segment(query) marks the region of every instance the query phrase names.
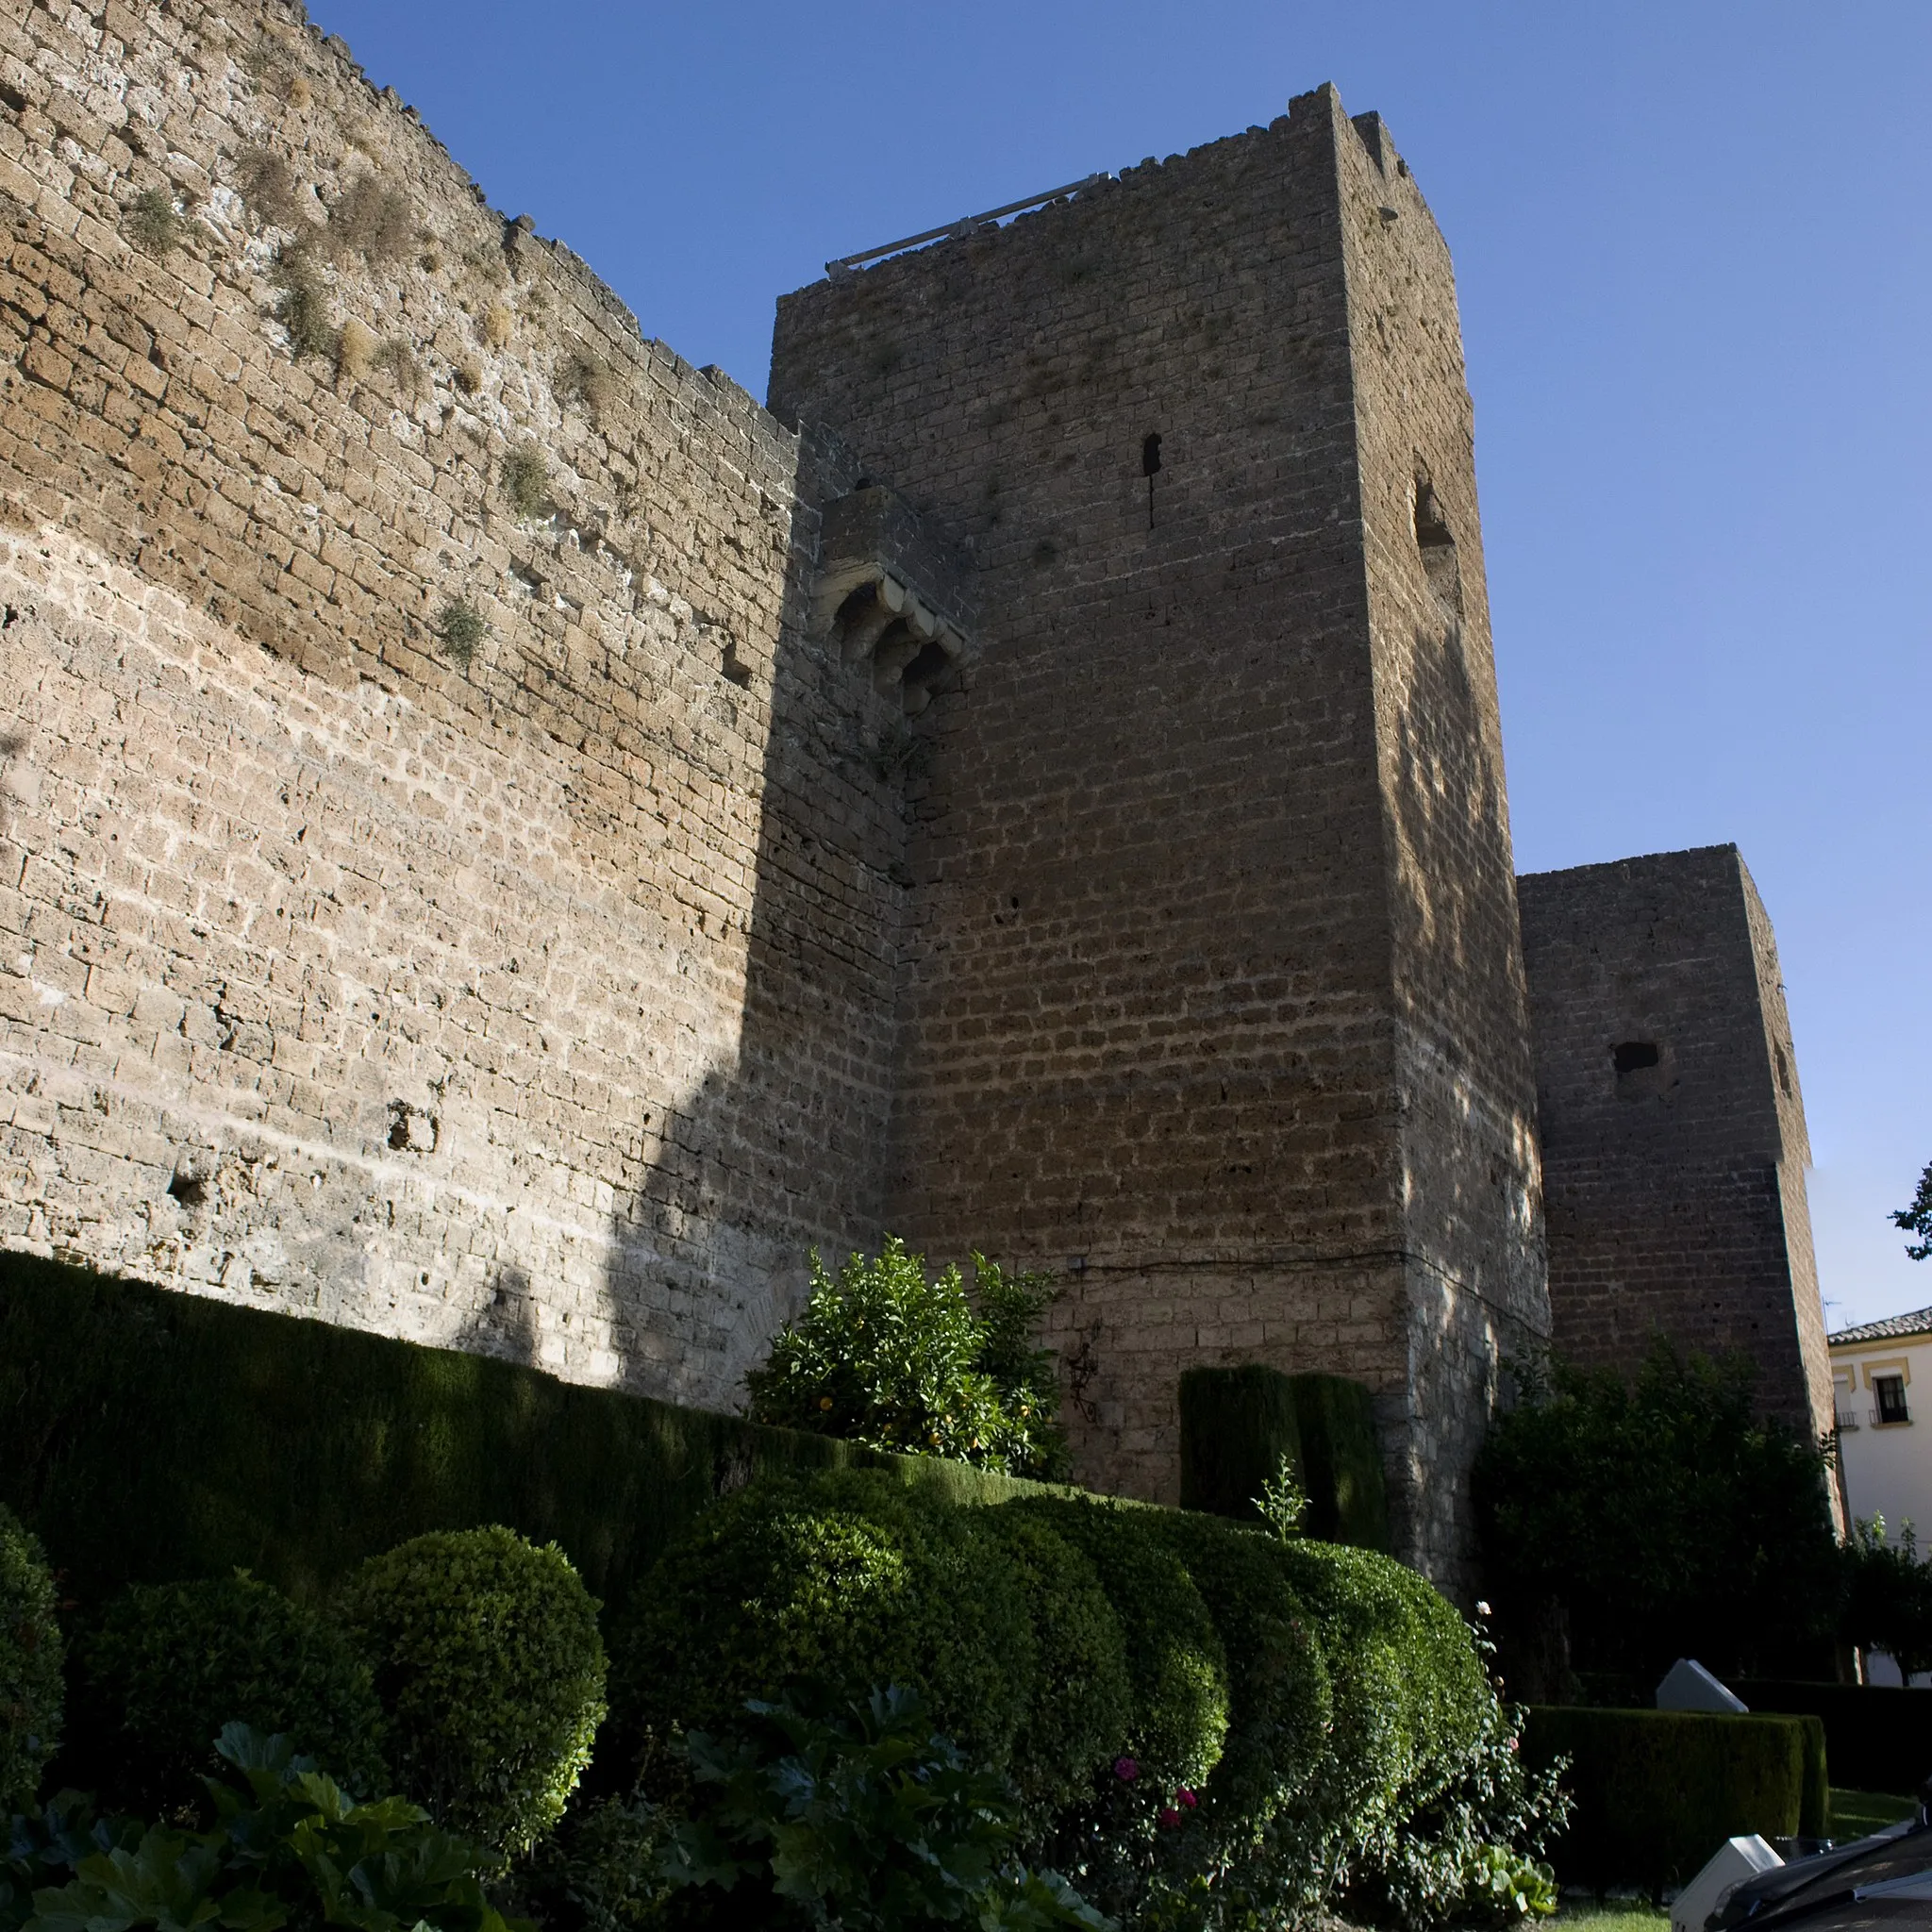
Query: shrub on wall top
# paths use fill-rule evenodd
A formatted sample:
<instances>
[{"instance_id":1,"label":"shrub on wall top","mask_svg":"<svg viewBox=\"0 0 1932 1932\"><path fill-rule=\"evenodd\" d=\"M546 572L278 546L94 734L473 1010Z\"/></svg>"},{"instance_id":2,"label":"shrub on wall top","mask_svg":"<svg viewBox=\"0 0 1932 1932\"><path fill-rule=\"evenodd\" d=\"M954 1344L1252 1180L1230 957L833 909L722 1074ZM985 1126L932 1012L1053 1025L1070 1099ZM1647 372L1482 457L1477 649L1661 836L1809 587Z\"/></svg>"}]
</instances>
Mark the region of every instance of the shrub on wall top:
<instances>
[{"instance_id":1,"label":"shrub on wall top","mask_svg":"<svg viewBox=\"0 0 1932 1932\"><path fill-rule=\"evenodd\" d=\"M507 1858L524 1852L557 1822L587 1762L604 1709L606 1661L597 1625L597 1607L568 1559L554 1543L541 1548L501 1526L422 1535L365 1562L338 1595L338 1613L375 1664L376 1688L389 1717L391 1763L398 1784L450 1829L479 1841Z\"/></svg>"},{"instance_id":2,"label":"shrub on wall top","mask_svg":"<svg viewBox=\"0 0 1932 1932\"><path fill-rule=\"evenodd\" d=\"M368 1664L334 1625L266 1584L239 1574L230 1578L131 1588L114 1599L79 1647L74 1733L66 1761L71 1774L115 1805L152 1814L199 1800L202 1776L220 1770L214 1742L226 1724L238 1721L266 1735L284 1734L353 1790L371 1796L383 1786L382 1717Z\"/></svg>"},{"instance_id":3,"label":"shrub on wall top","mask_svg":"<svg viewBox=\"0 0 1932 1932\"><path fill-rule=\"evenodd\" d=\"M35 1794L42 1769L58 1741L62 1706L63 1646L56 1614L56 1591L53 1576L38 1541L0 1504L0 1807L29 1803Z\"/></svg>"},{"instance_id":4,"label":"shrub on wall top","mask_svg":"<svg viewBox=\"0 0 1932 1932\"><path fill-rule=\"evenodd\" d=\"M1058 1418L1054 1357L1033 1345L1032 1331L1053 1292L1042 1275L1009 1274L976 1255L974 1292L969 1297L957 1267L928 1280L924 1259L892 1238L874 1261L854 1254L835 1279L813 1255L810 1297L804 1312L778 1334L767 1362L746 1375L754 1420L839 1437L880 1450L953 1457L1008 1474L1050 1479L1064 1473L1067 1457Z\"/></svg>"}]
</instances>

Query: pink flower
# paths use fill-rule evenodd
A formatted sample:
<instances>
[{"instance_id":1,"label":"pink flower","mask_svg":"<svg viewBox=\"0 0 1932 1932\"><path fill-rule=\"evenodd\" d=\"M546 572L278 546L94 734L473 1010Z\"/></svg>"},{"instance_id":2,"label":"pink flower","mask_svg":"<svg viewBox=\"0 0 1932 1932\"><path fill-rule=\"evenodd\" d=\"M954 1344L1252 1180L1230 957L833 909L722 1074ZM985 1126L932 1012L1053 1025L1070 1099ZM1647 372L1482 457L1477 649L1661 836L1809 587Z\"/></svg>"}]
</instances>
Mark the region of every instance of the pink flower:
<instances>
[{"instance_id":1,"label":"pink flower","mask_svg":"<svg viewBox=\"0 0 1932 1932\"><path fill-rule=\"evenodd\" d=\"M1191 1789L1182 1788L1175 1792L1176 1803L1189 1809L1196 1808L1198 1802L1197 1795Z\"/></svg>"},{"instance_id":2,"label":"pink flower","mask_svg":"<svg viewBox=\"0 0 1932 1932\"><path fill-rule=\"evenodd\" d=\"M1139 1768L1137 1761L1132 1757L1124 1756L1116 1759L1113 1769L1117 1777L1124 1782L1131 1781L1138 1777Z\"/></svg>"},{"instance_id":3,"label":"pink flower","mask_svg":"<svg viewBox=\"0 0 1932 1932\"><path fill-rule=\"evenodd\" d=\"M1181 1813L1172 1807L1163 1807L1158 1813L1158 1823L1164 1828L1172 1828L1181 1824Z\"/></svg>"}]
</instances>

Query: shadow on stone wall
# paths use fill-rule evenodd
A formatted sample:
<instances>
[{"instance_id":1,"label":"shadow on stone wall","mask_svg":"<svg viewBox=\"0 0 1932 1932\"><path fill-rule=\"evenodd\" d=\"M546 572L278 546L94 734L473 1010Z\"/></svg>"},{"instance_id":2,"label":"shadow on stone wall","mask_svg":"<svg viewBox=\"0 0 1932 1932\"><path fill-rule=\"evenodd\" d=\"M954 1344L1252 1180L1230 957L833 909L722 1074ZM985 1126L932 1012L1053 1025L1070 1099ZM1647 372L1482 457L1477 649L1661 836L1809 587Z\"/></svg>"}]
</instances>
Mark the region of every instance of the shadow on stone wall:
<instances>
[{"instance_id":1,"label":"shadow on stone wall","mask_svg":"<svg viewBox=\"0 0 1932 1932\"><path fill-rule=\"evenodd\" d=\"M717 1409L741 1407L744 1372L762 1357L776 1328L801 1304L812 1248L836 1263L849 1249L879 1245L892 1087L896 957L909 811L905 766L880 757L880 746L907 729L898 703L875 694L866 672L807 640L822 482L808 441L802 452L780 636L777 640L737 1053L656 1120L635 1124L655 1154L613 1210L598 1298L625 1386ZM725 676L754 655L726 644ZM508 1308L529 1307L512 1291Z\"/></svg>"}]
</instances>

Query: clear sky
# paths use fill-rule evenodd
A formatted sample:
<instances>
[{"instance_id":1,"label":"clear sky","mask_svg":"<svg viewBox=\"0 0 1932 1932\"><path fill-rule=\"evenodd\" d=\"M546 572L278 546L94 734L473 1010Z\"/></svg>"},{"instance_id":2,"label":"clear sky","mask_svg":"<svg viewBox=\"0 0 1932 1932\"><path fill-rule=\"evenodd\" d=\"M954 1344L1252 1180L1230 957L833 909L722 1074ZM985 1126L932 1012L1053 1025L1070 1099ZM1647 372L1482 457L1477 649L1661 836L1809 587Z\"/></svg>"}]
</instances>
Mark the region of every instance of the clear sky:
<instances>
[{"instance_id":1,"label":"clear sky","mask_svg":"<svg viewBox=\"0 0 1932 1932\"><path fill-rule=\"evenodd\" d=\"M1932 6L1925 0L982 0L972 6L590 0L311 0L311 16L413 105L500 208L569 243L621 293L648 333L763 394L774 300L836 257L1086 175L1174 152L1275 116L1291 94L1333 79L1351 112L1380 109L1450 241L1459 274L1519 870L1537 870L1726 841L1741 846L1777 928L1813 1144L1812 1207L1831 1325L1932 1304L1932 1264L1910 1264L1889 1220L1932 1156L1926 1024L1932 646Z\"/></svg>"}]
</instances>

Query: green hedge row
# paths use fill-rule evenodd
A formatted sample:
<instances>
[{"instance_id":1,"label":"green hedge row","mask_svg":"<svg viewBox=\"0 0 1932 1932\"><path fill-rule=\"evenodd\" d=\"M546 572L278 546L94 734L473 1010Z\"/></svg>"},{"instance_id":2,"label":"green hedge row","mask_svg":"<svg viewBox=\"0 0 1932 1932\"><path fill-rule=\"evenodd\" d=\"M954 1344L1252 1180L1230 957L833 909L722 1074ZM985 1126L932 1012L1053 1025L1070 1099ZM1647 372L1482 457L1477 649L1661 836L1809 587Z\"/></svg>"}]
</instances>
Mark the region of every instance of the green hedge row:
<instances>
[{"instance_id":1,"label":"green hedge row","mask_svg":"<svg viewBox=\"0 0 1932 1932\"><path fill-rule=\"evenodd\" d=\"M16 1253L0 1252L0 1416L7 1418L0 1494L39 1534L73 1598L91 1608L126 1584L220 1575L242 1566L301 1599L314 1600L365 1559L425 1531L502 1524L565 1551L592 1592L616 1610L667 1542L711 1503L760 1474L848 1466L888 1469L902 1482L975 1503L1050 1491L953 1462L885 1456L834 1441L562 1381L513 1362L406 1342L133 1283Z\"/></svg>"},{"instance_id":2,"label":"green hedge row","mask_svg":"<svg viewBox=\"0 0 1932 1932\"><path fill-rule=\"evenodd\" d=\"M1740 1679L1731 1686L1754 1712L1805 1714L1823 1721L1835 1782L1849 1789L1892 1792L1915 1792L1932 1774L1932 1690L1782 1680Z\"/></svg>"},{"instance_id":3,"label":"green hedge row","mask_svg":"<svg viewBox=\"0 0 1932 1932\"><path fill-rule=\"evenodd\" d=\"M668 1735L741 1724L745 1698L779 1694L839 1705L887 1680L915 1686L973 1762L1011 1774L1052 1865L1082 1870L1110 1911L1150 1903L1149 1885L1206 1881L1261 1924L1312 1906L1336 1874L1370 1883L1397 1850L1397 1834L1471 1776L1513 1778L1514 1765L1486 1771L1474 1761L1495 1705L1468 1625L1428 1583L1379 1553L1274 1536L1208 1515L1043 1495L991 1507L958 1510L867 1471L766 1479L724 1501L670 1547L612 1631L611 1718L598 1754L598 1783L615 1790L650 1773Z\"/></svg>"},{"instance_id":4,"label":"green hedge row","mask_svg":"<svg viewBox=\"0 0 1932 1932\"><path fill-rule=\"evenodd\" d=\"M1316 1374L1290 1374L1257 1363L1224 1368L1195 1368L1183 1372L1179 1386L1182 1507L1257 1522L1256 1501L1285 1457L1293 1468L1309 1503L1302 1530L1316 1539L1389 1552L1391 1541L1385 1478L1372 1399L1365 1386L1340 1376Z\"/></svg>"},{"instance_id":5,"label":"green hedge row","mask_svg":"<svg viewBox=\"0 0 1932 1932\"><path fill-rule=\"evenodd\" d=\"M1535 1769L1545 1768L1560 1755L1573 1760L1565 1781L1577 1802L1571 1824L1555 1848L1554 1862L1564 1882L1659 1889L1687 1882L1728 1837L1757 1833L1767 1838L1824 1835L1827 1799L1824 1740L1816 1720L1781 1716L1726 1716L1658 1710L1536 1707L1529 1713L1523 1739L1524 1758Z\"/></svg>"}]
</instances>

